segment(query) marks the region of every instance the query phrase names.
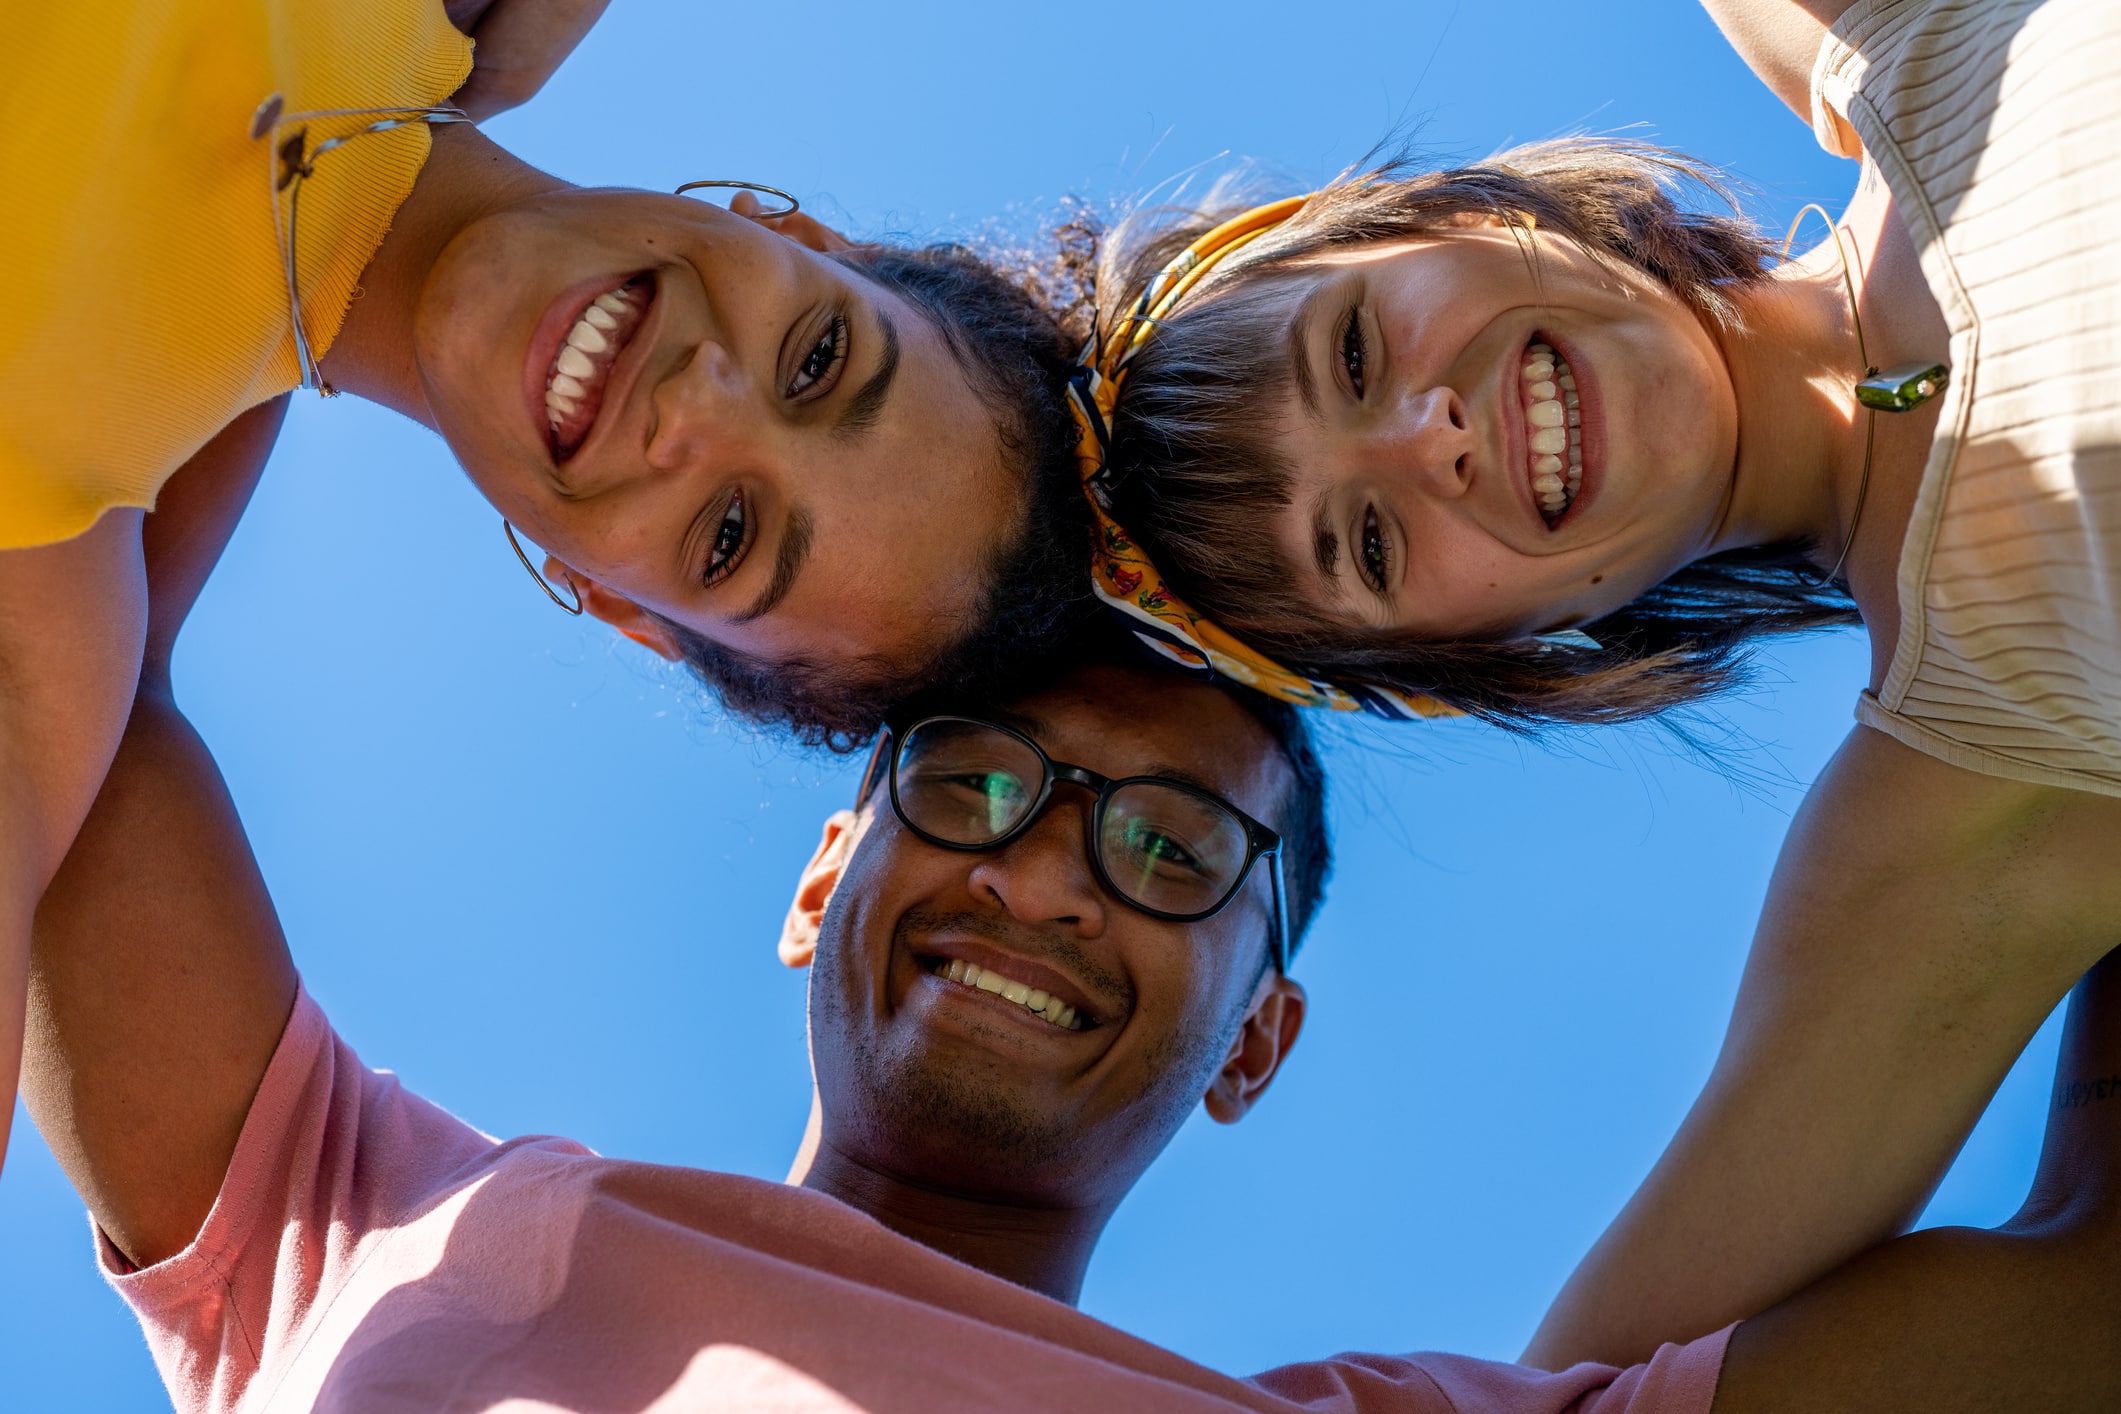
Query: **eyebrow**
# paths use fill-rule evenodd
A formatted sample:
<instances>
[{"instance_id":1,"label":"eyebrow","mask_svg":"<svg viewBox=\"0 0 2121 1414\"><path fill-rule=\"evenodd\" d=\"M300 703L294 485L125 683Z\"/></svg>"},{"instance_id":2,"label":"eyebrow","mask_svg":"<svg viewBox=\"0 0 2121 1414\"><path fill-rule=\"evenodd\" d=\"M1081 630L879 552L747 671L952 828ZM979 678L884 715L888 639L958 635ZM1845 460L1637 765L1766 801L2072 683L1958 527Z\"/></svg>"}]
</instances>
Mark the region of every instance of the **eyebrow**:
<instances>
[{"instance_id":1,"label":"eyebrow","mask_svg":"<svg viewBox=\"0 0 2121 1414\"><path fill-rule=\"evenodd\" d=\"M1309 353L1309 336L1321 305L1333 286L1322 281L1304 298L1287 330L1287 355L1300 399L1312 421L1321 423L1325 418Z\"/></svg>"},{"instance_id":2,"label":"eyebrow","mask_svg":"<svg viewBox=\"0 0 2121 1414\"><path fill-rule=\"evenodd\" d=\"M900 365L901 347L898 331L888 314L880 306L875 310L882 346L878 368L845 404L833 429L833 436L842 441L851 441L859 438L876 424L882 413Z\"/></svg>"},{"instance_id":3,"label":"eyebrow","mask_svg":"<svg viewBox=\"0 0 2121 1414\"><path fill-rule=\"evenodd\" d=\"M791 509L777 552L773 574L766 588L749 607L732 618L733 624L747 624L771 612L789 593L811 550L813 523L808 511L799 506Z\"/></svg>"},{"instance_id":4,"label":"eyebrow","mask_svg":"<svg viewBox=\"0 0 2121 1414\"><path fill-rule=\"evenodd\" d=\"M1340 557L1339 537L1330 520L1330 488L1321 491L1313 500L1311 510L1313 559L1319 574L1333 586L1338 588L1338 565Z\"/></svg>"}]
</instances>

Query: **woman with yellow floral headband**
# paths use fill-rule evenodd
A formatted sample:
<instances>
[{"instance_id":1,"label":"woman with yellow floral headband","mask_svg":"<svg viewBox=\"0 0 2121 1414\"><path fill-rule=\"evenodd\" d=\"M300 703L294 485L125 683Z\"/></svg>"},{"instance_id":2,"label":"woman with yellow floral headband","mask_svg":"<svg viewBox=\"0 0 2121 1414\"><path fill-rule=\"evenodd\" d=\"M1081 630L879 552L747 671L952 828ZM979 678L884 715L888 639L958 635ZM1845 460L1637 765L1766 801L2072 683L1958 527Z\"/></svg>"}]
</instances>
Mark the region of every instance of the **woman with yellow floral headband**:
<instances>
[{"instance_id":1,"label":"woman with yellow floral headband","mask_svg":"<svg viewBox=\"0 0 2121 1414\"><path fill-rule=\"evenodd\" d=\"M151 508L203 484L254 481L295 387L368 397L436 429L498 513L487 555L550 553L537 593L694 667L731 709L820 741L864 736L895 697L927 682L962 679L1033 651L1080 592L1081 505L1070 471L1074 434L1061 389L1072 351L1052 319L1012 281L957 248L854 247L791 207L725 209L679 193L574 188L521 163L468 124L533 92L604 6L597 0L179 0L157 5L36 4L11 15L0 83L0 179L25 206L0 227L0 603L0 1145L12 1110L32 912L102 780L142 676L159 691L170 645L154 637L145 570L161 548Z\"/></svg>"},{"instance_id":2,"label":"woman with yellow floral headband","mask_svg":"<svg viewBox=\"0 0 2121 1414\"><path fill-rule=\"evenodd\" d=\"M1755 69L1835 153L1863 160L1861 189L1826 238L1787 263L1748 224L1713 204L1714 174L1667 152L1624 142L1543 142L1455 171L1370 170L1303 198L1122 227L1103 257L1100 331L1074 386L1087 484L1101 524L1095 587L1169 657L1301 701L1404 717L1463 711L1514 728L1641 719L1732 683L1758 637L1862 622L1875 655L1853 731L1792 824L1716 1071L1664 1158L1564 1291L1526 1357L1538 1364L1647 1358L1654 1340L1701 1335L1766 1307L1914 1219L2016 1055L2075 979L2121 941L2121 60L2121 9L2093 0L1963 6L1936 0L1710 0L1709 8ZM1555 842L1530 841L1527 873L1581 889Z\"/></svg>"}]
</instances>

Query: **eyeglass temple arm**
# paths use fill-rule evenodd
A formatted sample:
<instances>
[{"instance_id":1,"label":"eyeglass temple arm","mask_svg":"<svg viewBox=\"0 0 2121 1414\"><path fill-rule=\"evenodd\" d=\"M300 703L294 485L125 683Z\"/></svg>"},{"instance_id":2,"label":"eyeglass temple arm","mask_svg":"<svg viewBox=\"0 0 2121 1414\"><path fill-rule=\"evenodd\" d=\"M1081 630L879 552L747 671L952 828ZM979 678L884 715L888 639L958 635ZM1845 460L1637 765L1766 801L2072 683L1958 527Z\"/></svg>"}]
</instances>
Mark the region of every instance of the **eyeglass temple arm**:
<instances>
[{"instance_id":1,"label":"eyeglass temple arm","mask_svg":"<svg viewBox=\"0 0 2121 1414\"><path fill-rule=\"evenodd\" d=\"M882 782L886 779L895 755L894 734L888 724L880 728L855 800L857 812Z\"/></svg>"},{"instance_id":2,"label":"eyeglass temple arm","mask_svg":"<svg viewBox=\"0 0 2121 1414\"><path fill-rule=\"evenodd\" d=\"M1273 896L1275 929L1274 958L1277 971L1285 976L1288 970L1289 930L1283 883L1283 867L1280 849L1278 845L1271 853L1272 866L1269 872Z\"/></svg>"}]
</instances>

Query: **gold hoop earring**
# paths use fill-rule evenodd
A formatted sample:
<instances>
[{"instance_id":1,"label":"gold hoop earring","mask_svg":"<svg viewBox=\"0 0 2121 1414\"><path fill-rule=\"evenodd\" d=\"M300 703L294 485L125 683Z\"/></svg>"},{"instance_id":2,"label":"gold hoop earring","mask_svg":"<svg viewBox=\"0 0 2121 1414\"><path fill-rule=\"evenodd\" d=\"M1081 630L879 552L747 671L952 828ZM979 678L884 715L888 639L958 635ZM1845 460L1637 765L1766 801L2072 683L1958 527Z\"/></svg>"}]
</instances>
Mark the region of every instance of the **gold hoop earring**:
<instances>
[{"instance_id":1,"label":"gold hoop earring","mask_svg":"<svg viewBox=\"0 0 2121 1414\"><path fill-rule=\"evenodd\" d=\"M768 220L789 216L801 211L799 198L771 185L739 180L702 180L685 183L674 189L674 194L683 194L700 188L732 188L767 194L779 199L785 203L785 209L759 213L751 219Z\"/></svg>"},{"instance_id":2,"label":"gold hoop earring","mask_svg":"<svg viewBox=\"0 0 2121 1414\"><path fill-rule=\"evenodd\" d=\"M575 597L572 605L562 599L546 578L534 567L516 537L511 524L504 518L504 532L518 559L549 598L566 612L574 616L580 616L584 611L580 591L569 575L565 577L570 593Z\"/></svg>"}]
</instances>

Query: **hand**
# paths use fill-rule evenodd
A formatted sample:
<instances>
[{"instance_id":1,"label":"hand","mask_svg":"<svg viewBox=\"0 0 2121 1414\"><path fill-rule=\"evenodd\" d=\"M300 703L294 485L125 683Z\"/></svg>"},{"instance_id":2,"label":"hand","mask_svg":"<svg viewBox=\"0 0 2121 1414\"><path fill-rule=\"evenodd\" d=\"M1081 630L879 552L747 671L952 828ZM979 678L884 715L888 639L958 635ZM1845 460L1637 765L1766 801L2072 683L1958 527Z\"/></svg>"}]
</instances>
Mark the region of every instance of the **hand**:
<instances>
[{"instance_id":1,"label":"hand","mask_svg":"<svg viewBox=\"0 0 2121 1414\"><path fill-rule=\"evenodd\" d=\"M453 101L478 122L525 103L537 93L607 8L609 0L449 0L445 7L452 24L475 41L474 70Z\"/></svg>"}]
</instances>

